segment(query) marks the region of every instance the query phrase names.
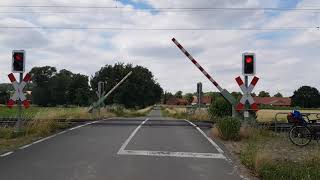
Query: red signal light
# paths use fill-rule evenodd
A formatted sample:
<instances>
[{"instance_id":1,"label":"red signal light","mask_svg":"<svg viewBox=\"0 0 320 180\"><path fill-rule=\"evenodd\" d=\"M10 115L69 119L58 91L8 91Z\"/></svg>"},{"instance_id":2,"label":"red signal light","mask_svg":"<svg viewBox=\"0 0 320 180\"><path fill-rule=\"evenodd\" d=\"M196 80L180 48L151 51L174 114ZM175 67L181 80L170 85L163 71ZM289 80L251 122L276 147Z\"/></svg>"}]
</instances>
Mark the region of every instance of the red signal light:
<instances>
[{"instance_id":1,"label":"red signal light","mask_svg":"<svg viewBox=\"0 0 320 180\"><path fill-rule=\"evenodd\" d=\"M246 59L245 60L247 64L252 63L253 59L251 56L246 56Z\"/></svg>"},{"instance_id":2,"label":"red signal light","mask_svg":"<svg viewBox=\"0 0 320 180\"><path fill-rule=\"evenodd\" d=\"M243 53L242 58L242 69L243 75L248 76L254 75L255 73L255 66L256 62L255 55L254 53Z\"/></svg>"},{"instance_id":3,"label":"red signal light","mask_svg":"<svg viewBox=\"0 0 320 180\"><path fill-rule=\"evenodd\" d=\"M18 73L23 73L25 68L25 51L23 50L13 50L12 59L12 71Z\"/></svg>"},{"instance_id":4,"label":"red signal light","mask_svg":"<svg viewBox=\"0 0 320 180\"><path fill-rule=\"evenodd\" d=\"M18 61L22 61L23 59L22 55L18 53L16 53L14 57L15 60Z\"/></svg>"}]
</instances>

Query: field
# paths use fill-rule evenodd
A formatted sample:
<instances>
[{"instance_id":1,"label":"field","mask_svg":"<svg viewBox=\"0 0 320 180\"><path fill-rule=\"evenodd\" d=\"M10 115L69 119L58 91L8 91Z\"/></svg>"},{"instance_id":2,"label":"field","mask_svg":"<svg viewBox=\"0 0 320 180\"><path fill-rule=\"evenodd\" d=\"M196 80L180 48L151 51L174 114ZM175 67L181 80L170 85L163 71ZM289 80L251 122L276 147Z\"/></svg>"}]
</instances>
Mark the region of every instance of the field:
<instances>
[{"instance_id":1,"label":"field","mask_svg":"<svg viewBox=\"0 0 320 180\"><path fill-rule=\"evenodd\" d=\"M277 113L285 113L287 114L282 114L278 116L277 120L287 122L287 118L286 117L289 112L291 112L291 110L279 110L263 109L264 110L259 110L257 114L257 118L258 122L269 122L274 120ZM320 113L320 109L318 110L301 110L302 113ZM316 115L312 115L308 118L313 119L317 119Z\"/></svg>"},{"instance_id":2,"label":"field","mask_svg":"<svg viewBox=\"0 0 320 180\"><path fill-rule=\"evenodd\" d=\"M100 113L94 113L92 114L87 112L89 108L83 107L67 107L69 108L61 107L34 107L27 108L22 110L22 118L27 119L66 119L64 120L73 119L93 119L114 116L123 116L127 117L138 116L144 116L149 113L152 107L148 107L143 109L138 110L134 110L126 109L121 107L117 107L112 106L105 108L101 108ZM14 108L10 109L5 106L0 106L0 118L16 118L18 114L18 108Z\"/></svg>"},{"instance_id":3,"label":"field","mask_svg":"<svg viewBox=\"0 0 320 180\"><path fill-rule=\"evenodd\" d=\"M278 114L277 120L281 122L287 122L287 114L293 110L287 109L289 110L282 110L266 109L262 109L257 112L257 121L260 122L271 122L275 120L275 117L277 113L284 113L279 115ZM167 112L167 116L183 116L183 114L187 114L187 108L183 106L164 106L164 108ZM201 120L205 120L203 118L207 118L206 120L209 120L209 116L205 108L202 108L200 112L195 112L196 116L201 116ZM302 113L320 113L320 109L318 110L301 110ZM312 115L308 118L313 119L317 119L316 115Z\"/></svg>"},{"instance_id":4,"label":"field","mask_svg":"<svg viewBox=\"0 0 320 180\"><path fill-rule=\"evenodd\" d=\"M53 119L51 118L58 119L68 119L86 118L90 119L91 115L87 112L86 108L76 107L71 108L55 107L30 107L30 108L22 110L22 117L26 119L40 118ZM4 106L0 106L0 118L16 118L18 114L18 108L14 108L10 109Z\"/></svg>"}]
</instances>

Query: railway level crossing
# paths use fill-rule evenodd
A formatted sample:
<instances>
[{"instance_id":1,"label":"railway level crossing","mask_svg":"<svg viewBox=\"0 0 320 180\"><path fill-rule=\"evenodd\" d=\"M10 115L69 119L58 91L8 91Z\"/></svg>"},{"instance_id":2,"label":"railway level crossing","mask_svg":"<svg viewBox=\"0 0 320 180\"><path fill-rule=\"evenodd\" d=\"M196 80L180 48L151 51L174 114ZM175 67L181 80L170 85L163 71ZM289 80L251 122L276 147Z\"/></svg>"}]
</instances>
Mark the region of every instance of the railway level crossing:
<instances>
[{"instance_id":1,"label":"railway level crossing","mask_svg":"<svg viewBox=\"0 0 320 180\"><path fill-rule=\"evenodd\" d=\"M236 78L236 80L244 94L240 101L240 103L237 103L237 101L227 90L222 88L212 77L195 59L175 38L172 38L173 43L178 47L181 51L207 78L219 91L224 98L232 105L232 116L234 117L239 116L239 114L243 113L244 118L249 118L249 111L256 112L258 109L257 105L254 101L254 100L250 94L255 86L259 79L258 77L254 77L250 85L249 87L248 85L248 76L251 76L255 74L255 54L251 53L244 53L242 57L243 57L242 64L242 72L245 77L245 82L244 84L240 77ZM247 105L248 104L250 104L251 108Z\"/></svg>"}]
</instances>

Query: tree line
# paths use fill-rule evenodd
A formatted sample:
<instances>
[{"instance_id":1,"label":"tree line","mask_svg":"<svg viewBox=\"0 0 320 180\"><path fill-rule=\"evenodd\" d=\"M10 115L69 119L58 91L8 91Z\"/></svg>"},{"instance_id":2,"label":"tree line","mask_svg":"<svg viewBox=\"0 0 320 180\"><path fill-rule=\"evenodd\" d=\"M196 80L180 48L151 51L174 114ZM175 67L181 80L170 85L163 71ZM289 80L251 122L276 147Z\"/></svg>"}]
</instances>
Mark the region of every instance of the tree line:
<instances>
[{"instance_id":1,"label":"tree line","mask_svg":"<svg viewBox=\"0 0 320 180\"><path fill-rule=\"evenodd\" d=\"M74 73L65 69L59 71L54 67L49 66L37 67L32 68L30 72L33 78L26 88L33 93L31 95L28 99L34 104L41 106L53 106L62 105L67 106L71 105L86 106L97 100L96 92L98 88L98 81L107 82L104 90L108 91L120 81L128 72L133 71L133 74L112 94L106 100L105 104L110 104L117 103L129 108L141 108L160 102L162 92L162 88L156 81L152 73L147 68L140 66L134 66L131 64L118 63L114 65L106 65L103 67L92 76L90 82L88 76L78 73ZM0 103L5 104L9 98L13 91L12 84L0 84Z\"/></svg>"},{"instance_id":2,"label":"tree line","mask_svg":"<svg viewBox=\"0 0 320 180\"><path fill-rule=\"evenodd\" d=\"M290 97L291 99L291 105L292 107L313 108L320 108L320 94L318 89L314 87L308 86L301 86L301 87L294 91L292 96ZM163 96L163 101L164 103L169 99L173 97L178 98L182 98L186 99L190 104L193 100L193 96L197 96L197 93L187 93L183 95L183 91L178 91L175 93L165 92ZM216 100L220 102L221 95L217 92L206 92L208 93L204 93L204 95L211 96L213 97L214 101ZM254 97L271 97L270 92L264 91L260 91L257 96L255 93L250 94ZM242 93L240 92L233 92L231 93L238 101L242 97ZM283 97L283 95L279 92L278 92L272 96L273 97Z\"/></svg>"}]
</instances>

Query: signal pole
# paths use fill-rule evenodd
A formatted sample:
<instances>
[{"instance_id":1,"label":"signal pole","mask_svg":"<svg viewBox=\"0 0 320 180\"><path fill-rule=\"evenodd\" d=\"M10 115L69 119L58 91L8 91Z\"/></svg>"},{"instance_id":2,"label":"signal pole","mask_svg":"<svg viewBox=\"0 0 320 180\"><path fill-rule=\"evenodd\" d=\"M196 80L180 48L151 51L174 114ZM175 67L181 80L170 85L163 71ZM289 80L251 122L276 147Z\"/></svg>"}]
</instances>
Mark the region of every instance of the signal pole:
<instances>
[{"instance_id":1,"label":"signal pole","mask_svg":"<svg viewBox=\"0 0 320 180\"><path fill-rule=\"evenodd\" d=\"M244 53L243 56L242 64L243 68L242 67L242 72L244 76L245 84L245 88L248 89L249 87L248 76L252 76L255 75L256 71L256 63L255 54L253 53ZM251 110L250 104L248 100L246 100L244 106L244 110L243 115L245 122L249 122L247 121L251 118L250 115L252 113L249 113ZM249 97L251 97L251 92L246 91L245 93L244 91L244 96Z\"/></svg>"},{"instance_id":2,"label":"signal pole","mask_svg":"<svg viewBox=\"0 0 320 180\"><path fill-rule=\"evenodd\" d=\"M22 101L20 100L18 100L18 120L16 124L16 131L19 132L21 131L22 125ZM20 82L20 85L23 80L23 73L19 73L20 77L19 78L19 84Z\"/></svg>"},{"instance_id":3,"label":"signal pole","mask_svg":"<svg viewBox=\"0 0 320 180\"><path fill-rule=\"evenodd\" d=\"M244 118L244 119L247 123L247 121L249 117L249 109L250 107L248 101L246 101L245 105ZM245 80L245 87L248 88L248 76L246 75L244 76Z\"/></svg>"},{"instance_id":4,"label":"signal pole","mask_svg":"<svg viewBox=\"0 0 320 180\"><path fill-rule=\"evenodd\" d=\"M12 53L12 71L18 73L19 73L19 85L22 83L23 79L23 74L25 70L25 51L23 50L14 50ZM20 97L17 101L18 101L18 122L17 120L15 127L16 125L16 132L20 132L22 127L22 101ZM22 94L23 94L23 92L17 92ZM20 91L19 88L18 91ZM20 90L22 91L22 89Z\"/></svg>"}]
</instances>

